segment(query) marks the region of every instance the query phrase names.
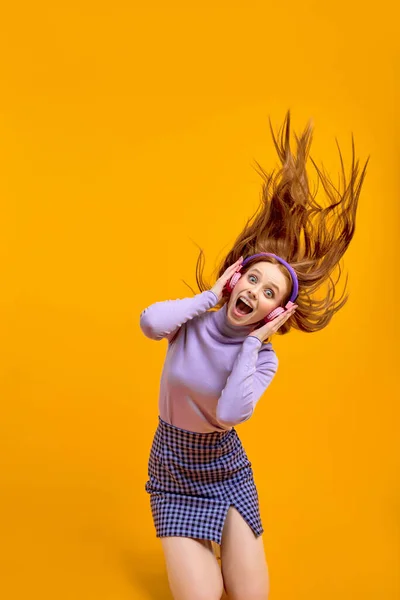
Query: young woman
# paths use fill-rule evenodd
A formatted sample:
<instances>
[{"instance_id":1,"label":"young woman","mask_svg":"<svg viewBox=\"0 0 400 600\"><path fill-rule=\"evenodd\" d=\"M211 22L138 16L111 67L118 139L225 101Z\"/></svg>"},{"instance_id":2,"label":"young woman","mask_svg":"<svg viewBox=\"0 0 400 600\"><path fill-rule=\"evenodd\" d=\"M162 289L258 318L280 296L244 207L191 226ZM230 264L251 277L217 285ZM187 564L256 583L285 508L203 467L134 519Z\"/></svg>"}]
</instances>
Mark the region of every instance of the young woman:
<instances>
[{"instance_id":1,"label":"young woman","mask_svg":"<svg viewBox=\"0 0 400 600\"><path fill-rule=\"evenodd\" d=\"M337 190L326 174L313 163L328 200L324 208L309 189L306 167L312 135L309 125L297 140L297 152L292 152L290 144L290 116L288 112L278 138L271 134L281 162L279 172L268 174L260 170L265 179L260 207L248 222L219 269L217 281L210 287L203 279L204 261L202 251L197 262L196 277L200 292L193 297L154 303L142 312L140 322L143 333L153 340L168 339L168 348L161 380L159 403L159 419L150 454L146 490L149 494L156 534L162 541L171 591L175 600L220 600L224 587L231 600L266 600L269 592L269 574L264 552L258 498L251 465L234 426L249 419L277 371L278 361L270 340L274 333L285 334L293 327L306 333L323 329L346 301L345 291L336 299L336 285L340 277L340 261L354 234L357 204L367 165L360 171L354 153L348 182L342 162L342 190ZM221 546L222 571L212 549L212 542ZM339 270L336 284L333 279L335 268Z\"/></svg>"}]
</instances>

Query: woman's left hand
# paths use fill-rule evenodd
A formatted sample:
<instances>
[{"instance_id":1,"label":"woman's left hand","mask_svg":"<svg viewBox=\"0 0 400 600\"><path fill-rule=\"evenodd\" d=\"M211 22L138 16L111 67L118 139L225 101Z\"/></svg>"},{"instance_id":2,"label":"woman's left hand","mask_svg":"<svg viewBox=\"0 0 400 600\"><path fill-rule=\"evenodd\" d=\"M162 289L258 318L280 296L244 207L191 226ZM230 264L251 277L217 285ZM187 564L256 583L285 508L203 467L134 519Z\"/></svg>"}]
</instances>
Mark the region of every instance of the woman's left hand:
<instances>
[{"instance_id":1,"label":"woman's left hand","mask_svg":"<svg viewBox=\"0 0 400 600\"><path fill-rule=\"evenodd\" d=\"M299 305L294 304L291 308L287 310L271 321L260 327L252 331L248 336L257 337L262 342L263 342L274 334L295 312L298 306Z\"/></svg>"}]
</instances>

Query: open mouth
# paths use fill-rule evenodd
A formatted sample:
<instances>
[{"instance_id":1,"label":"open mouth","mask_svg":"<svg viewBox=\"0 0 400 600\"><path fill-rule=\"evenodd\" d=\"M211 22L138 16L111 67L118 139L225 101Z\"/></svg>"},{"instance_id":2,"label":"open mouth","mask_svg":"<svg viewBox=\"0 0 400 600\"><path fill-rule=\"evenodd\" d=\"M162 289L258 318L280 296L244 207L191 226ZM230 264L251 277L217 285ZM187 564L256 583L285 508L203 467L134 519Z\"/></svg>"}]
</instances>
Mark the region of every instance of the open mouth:
<instances>
[{"instance_id":1,"label":"open mouth","mask_svg":"<svg viewBox=\"0 0 400 600\"><path fill-rule=\"evenodd\" d=\"M248 304L247 305L246 301L239 297L236 302L235 308L239 315L247 315L253 312L253 308Z\"/></svg>"}]
</instances>

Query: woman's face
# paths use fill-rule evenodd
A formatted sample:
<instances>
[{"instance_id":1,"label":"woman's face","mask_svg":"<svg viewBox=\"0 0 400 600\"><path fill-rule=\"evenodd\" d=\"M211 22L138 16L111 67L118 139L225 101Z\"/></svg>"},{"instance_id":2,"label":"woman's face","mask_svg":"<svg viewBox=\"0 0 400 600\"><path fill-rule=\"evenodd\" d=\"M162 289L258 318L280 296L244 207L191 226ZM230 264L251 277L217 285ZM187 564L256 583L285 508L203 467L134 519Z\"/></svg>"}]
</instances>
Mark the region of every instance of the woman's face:
<instances>
[{"instance_id":1,"label":"woman's face","mask_svg":"<svg viewBox=\"0 0 400 600\"><path fill-rule=\"evenodd\" d=\"M282 305L284 299L290 291L287 279L276 264L261 261L253 264L242 276L233 289L228 303L227 312L228 321L233 325L245 325L256 324L276 308Z\"/></svg>"}]
</instances>

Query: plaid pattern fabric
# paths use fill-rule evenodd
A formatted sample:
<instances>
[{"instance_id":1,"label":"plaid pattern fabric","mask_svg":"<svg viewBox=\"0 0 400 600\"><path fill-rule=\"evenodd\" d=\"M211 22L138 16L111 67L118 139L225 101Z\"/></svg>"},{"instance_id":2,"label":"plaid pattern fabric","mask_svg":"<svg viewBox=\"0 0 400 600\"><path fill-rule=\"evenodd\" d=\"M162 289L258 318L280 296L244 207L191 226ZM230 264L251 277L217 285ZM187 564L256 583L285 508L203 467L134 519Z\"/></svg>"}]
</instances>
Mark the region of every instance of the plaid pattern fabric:
<instances>
[{"instance_id":1,"label":"plaid pattern fabric","mask_svg":"<svg viewBox=\"0 0 400 600\"><path fill-rule=\"evenodd\" d=\"M148 480L145 486L146 492L150 494L151 509L157 537L179 536L210 540L220 544L225 519L230 506L234 506L244 518L257 537L263 533L259 510L258 495L254 481L252 468L235 429L223 432L199 433L187 431L166 423L159 416L159 422L153 441L148 464Z\"/></svg>"}]
</instances>

